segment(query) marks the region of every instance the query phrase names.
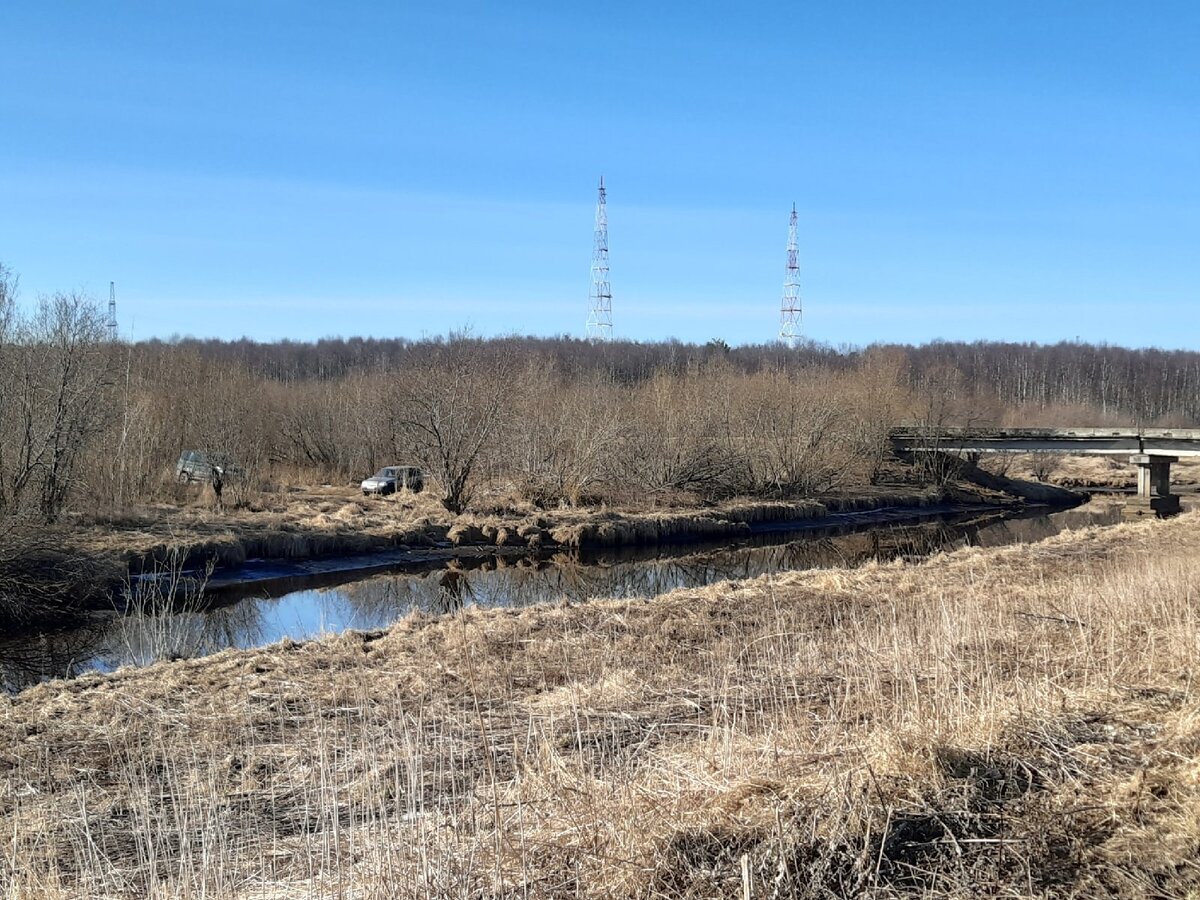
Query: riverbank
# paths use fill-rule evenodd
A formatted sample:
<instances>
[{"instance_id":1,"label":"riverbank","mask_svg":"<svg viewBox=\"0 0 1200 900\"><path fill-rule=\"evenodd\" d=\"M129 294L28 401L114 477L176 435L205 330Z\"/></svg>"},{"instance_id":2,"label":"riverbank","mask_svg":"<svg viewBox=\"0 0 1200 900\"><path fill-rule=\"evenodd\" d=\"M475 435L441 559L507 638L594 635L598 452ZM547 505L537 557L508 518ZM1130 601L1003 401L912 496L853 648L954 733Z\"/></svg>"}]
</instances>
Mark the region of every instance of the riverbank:
<instances>
[{"instance_id":1,"label":"riverbank","mask_svg":"<svg viewBox=\"0 0 1200 900\"><path fill-rule=\"evenodd\" d=\"M752 522L717 520L718 526L694 531L683 530L662 540L628 542L592 541L563 545L551 540L536 546L480 543L455 545L447 540L429 547L410 547L353 555L341 555L312 559L254 559L216 571L205 582L206 596L223 598L244 593L256 594L277 583L302 586L312 579L329 576L329 582L358 579L371 572L418 573L452 566L464 570L481 566L542 565L554 560L569 559L579 565L653 559L680 554L722 552L760 536L789 536L793 539L817 533L830 535L933 522L967 521L973 523L1063 512L1068 508L1036 506L1020 509L984 504L933 502L923 506L876 506L835 512L823 507L820 514L797 518L762 518ZM611 527L606 521L589 523L589 531ZM573 525L570 533L577 536L583 529ZM651 530L642 524L643 534Z\"/></svg>"},{"instance_id":2,"label":"riverbank","mask_svg":"<svg viewBox=\"0 0 1200 900\"><path fill-rule=\"evenodd\" d=\"M329 489L267 509L218 513L172 510L131 520L100 522L79 533L80 548L89 553L114 553L135 575L167 564L237 566L249 559L310 559L376 552L403 547L414 548L487 546L508 548L565 549L652 545L738 537L749 533L757 523L813 521L834 513L892 508L922 509L954 498L999 506L1014 504L1012 498L1000 493L941 488L915 488L902 491L885 490L794 502L742 499L723 504L615 509L584 507L543 510L530 506L501 508L485 513L449 514L429 495L363 498L349 491Z\"/></svg>"},{"instance_id":3,"label":"riverbank","mask_svg":"<svg viewBox=\"0 0 1200 900\"><path fill-rule=\"evenodd\" d=\"M1193 512L1174 519L1068 532L1038 544L956 552L913 565L895 563L767 577L639 600L412 618L390 629L46 684L0 700L0 830L9 849L0 877L7 893L49 896L282 896L347 892L383 896L732 896L749 883L752 897L850 894L1183 896L1200 886L1200 725L1192 682L1200 633L1200 518Z\"/></svg>"},{"instance_id":4,"label":"riverbank","mask_svg":"<svg viewBox=\"0 0 1200 900\"><path fill-rule=\"evenodd\" d=\"M348 630L382 630L414 613L448 614L467 606L521 608L533 605L656 596L683 588L700 589L727 579L745 579L813 568L837 568L901 559L911 562L966 546L990 547L1040 541L1060 531L1121 522L1120 505L1100 501L1071 510L975 511L938 514L933 507L918 514L897 511L835 514L798 529L766 527L747 538L658 547L621 548L532 554L514 547L510 555L482 548L392 552L312 561L254 561L211 578L198 604L182 599L166 614L136 607L129 615L97 614L77 627L0 635L0 690L14 692L50 679L102 672L169 659L196 658L234 648L266 647L286 638L304 641ZM178 585L174 596L187 595Z\"/></svg>"},{"instance_id":5,"label":"riverbank","mask_svg":"<svg viewBox=\"0 0 1200 900\"><path fill-rule=\"evenodd\" d=\"M804 523L850 512L864 513L874 510L918 510L964 505L1015 509L1025 502L1011 485L979 486L965 482L938 487L862 488L851 494L793 502L745 499L710 505L648 506L618 509L587 507L541 510L530 504L498 503L485 511L453 516L428 494L368 498L353 489L327 486L261 496L251 506L217 511L200 504L159 505L130 510L120 516L78 517L57 527L46 539L58 547L59 567L88 572L87 589L44 594L35 606L8 597L0 581L0 627L23 628L68 625L96 610L108 609L131 578L238 569L249 559L290 562L402 552L419 563L430 555L448 557L460 550L478 548L509 555L664 545L735 539L776 523ZM1084 497L1060 490L1057 501L1080 502ZM8 560L19 569L20 559Z\"/></svg>"},{"instance_id":6,"label":"riverbank","mask_svg":"<svg viewBox=\"0 0 1200 900\"><path fill-rule=\"evenodd\" d=\"M1013 454L1011 458L994 457L990 465L1006 469L1006 474L1013 478L1031 481L1039 479L1056 486L1077 490L1117 492L1136 490L1136 470L1124 455L1094 456L1027 454ZM1171 466L1171 478L1174 492L1184 494L1195 493L1200 482L1200 457L1182 456Z\"/></svg>"}]
</instances>

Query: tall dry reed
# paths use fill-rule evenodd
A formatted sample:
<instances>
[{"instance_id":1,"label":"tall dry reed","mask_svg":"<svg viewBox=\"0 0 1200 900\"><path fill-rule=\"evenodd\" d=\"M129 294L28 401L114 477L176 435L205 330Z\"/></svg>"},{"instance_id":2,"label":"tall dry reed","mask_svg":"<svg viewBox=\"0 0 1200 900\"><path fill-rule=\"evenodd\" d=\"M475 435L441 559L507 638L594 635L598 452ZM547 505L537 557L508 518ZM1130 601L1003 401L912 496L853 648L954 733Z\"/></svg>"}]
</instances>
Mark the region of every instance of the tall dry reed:
<instances>
[{"instance_id":1,"label":"tall dry reed","mask_svg":"<svg viewBox=\"0 0 1200 900\"><path fill-rule=\"evenodd\" d=\"M790 574L639 600L412 618L382 634L353 634L37 687L3 703L0 827L8 861L0 876L10 895L81 896L613 897L968 896L1181 896L1196 888L1200 808L1200 725L1191 684L1200 638L1200 521L1192 513L1176 520L1071 532L1035 545L958 552L913 565L898 563Z\"/></svg>"}]
</instances>

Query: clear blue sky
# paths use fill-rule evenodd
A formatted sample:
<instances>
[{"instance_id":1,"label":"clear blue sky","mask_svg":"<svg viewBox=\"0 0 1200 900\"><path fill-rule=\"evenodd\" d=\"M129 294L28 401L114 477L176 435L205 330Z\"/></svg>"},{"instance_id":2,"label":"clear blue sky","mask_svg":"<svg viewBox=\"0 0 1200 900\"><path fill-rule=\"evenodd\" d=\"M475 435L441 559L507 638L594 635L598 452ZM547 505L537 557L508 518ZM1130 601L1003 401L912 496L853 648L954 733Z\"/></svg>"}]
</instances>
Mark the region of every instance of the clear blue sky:
<instances>
[{"instance_id":1,"label":"clear blue sky","mask_svg":"<svg viewBox=\"0 0 1200 900\"><path fill-rule=\"evenodd\" d=\"M477 333L581 333L586 316L596 180L603 172L609 191L615 331L622 337L753 342L772 339L777 330L788 214L798 204L806 333L826 343L990 338L1200 347L1200 3L1191 2L563 3L12 3L0 18L0 260L21 274L24 300L58 289L85 289L104 299L116 280L122 328L138 337L181 335L301 339L363 333L416 336L469 327Z\"/></svg>"}]
</instances>

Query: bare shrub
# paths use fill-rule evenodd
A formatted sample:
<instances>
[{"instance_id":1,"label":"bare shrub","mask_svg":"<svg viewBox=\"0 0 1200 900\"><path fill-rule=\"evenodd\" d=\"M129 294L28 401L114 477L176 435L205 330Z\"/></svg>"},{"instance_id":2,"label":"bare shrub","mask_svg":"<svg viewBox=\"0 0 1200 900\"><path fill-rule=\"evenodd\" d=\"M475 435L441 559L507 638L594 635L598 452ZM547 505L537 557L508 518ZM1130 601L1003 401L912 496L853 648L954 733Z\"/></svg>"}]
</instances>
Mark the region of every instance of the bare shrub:
<instances>
[{"instance_id":1,"label":"bare shrub","mask_svg":"<svg viewBox=\"0 0 1200 900\"><path fill-rule=\"evenodd\" d=\"M723 412L712 393L713 381L695 374L674 378L659 373L638 389L626 394L620 411L628 425L614 454L615 476L621 486L650 495L662 495L685 490L707 494L718 491L735 466L723 438L720 423Z\"/></svg>"},{"instance_id":2,"label":"bare shrub","mask_svg":"<svg viewBox=\"0 0 1200 900\"><path fill-rule=\"evenodd\" d=\"M873 396L869 387L873 379L814 371L796 375L770 371L742 380L735 388L735 399L730 402L731 441L746 476L744 493L783 498L818 494L872 479L886 454L890 415L887 395Z\"/></svg>"},{"instance_id":3,"label":"bare shrub","mask_svg":"<svg viewBox=\"0 0 1200 900\"><path fill-rule=\"evenodd\" d=\"M564 381L551 365L539 362L530 365L511 399L515 402L502 435L502 459L493 461L497 474L504 471L504 460L511 460L512 480L519 496L545 507L564 502L574 506L600 495L610 494L614 450L621 444L630 425L621 414L620 390L609 381L596 377L576 382Z\"/></svg>"},{"instance_id":4,"label":"bare shrub","mask_svg":"<svg viewBox=\"0 0 1200 900\"><path fill-rule=\"evenodd\" d=\"M998 476L1007 477L1011 471L1015 461L1019 454L1015 452L995 452L981 455L978 465L985 471Z\"/></svg>"},{"instance_id":5,"label":"bare shrub","mask_svg":"<svg viewBox=\"0 0 1200 900\"><path fill-rule=\"evenodd\" d=\"M1062 463L1064 458L1064 453L1048 452L1037 452L1030 454L1030 469L1035 478L1041 482L1046 482Z\"/></svg>"}]
</instances>

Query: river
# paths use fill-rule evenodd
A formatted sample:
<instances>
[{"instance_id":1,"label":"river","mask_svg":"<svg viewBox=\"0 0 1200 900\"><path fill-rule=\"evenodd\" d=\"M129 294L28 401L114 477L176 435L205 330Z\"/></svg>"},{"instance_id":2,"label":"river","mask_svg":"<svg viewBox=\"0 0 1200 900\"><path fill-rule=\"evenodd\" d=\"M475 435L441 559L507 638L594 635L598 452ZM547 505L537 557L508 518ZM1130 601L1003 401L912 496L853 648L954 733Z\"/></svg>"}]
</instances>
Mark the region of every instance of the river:
<instances>
[{"instance_id":1,"label":"river","mask_svg":"<svg viewBox=\"0 0 1200 900\"><path fill-rule=\"evenodd\" d=\"M11 692L47 679L150 663L158 659L200 656L226 649L263 646L288 638L299 641L348 629L379 630L414 611L445 615L469 605L515 607L540 603L581 602L603 598L650 597L674 589L795 570L853 565L872 560L917 559L966 546L993 546L1036 541L1065 530L1119 522L1119 508L1109 505L1083 506L1068 510L1029 510L1019 515L975 511L950 513L916 522L864 522L853 518L790 530L780 529L717 545L698 545L614 553L558 554L537 559L499 557L485 553L463 559L432 561L399 569L377 560L337 561L311 573L260 580L273 564L249 565L245 573L224 573L196 606L160 615L113 612L99 616L85 626L0 640L0 687Z\"/></svg>"}]
</instances>

